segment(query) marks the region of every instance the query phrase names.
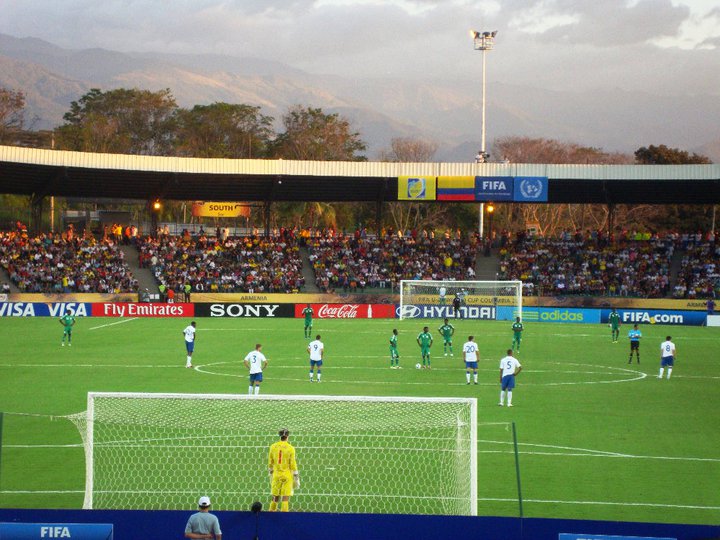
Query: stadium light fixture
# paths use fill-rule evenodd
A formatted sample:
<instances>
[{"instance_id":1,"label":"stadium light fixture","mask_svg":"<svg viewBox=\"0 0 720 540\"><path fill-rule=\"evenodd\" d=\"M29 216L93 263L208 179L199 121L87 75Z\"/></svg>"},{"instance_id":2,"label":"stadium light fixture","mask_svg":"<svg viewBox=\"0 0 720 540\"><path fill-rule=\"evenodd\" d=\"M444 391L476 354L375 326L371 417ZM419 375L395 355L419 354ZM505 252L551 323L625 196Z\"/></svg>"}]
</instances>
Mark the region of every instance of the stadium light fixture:
<instances>
[{"instance_id":1,"label":"stadium light fixture","mask_svg":"<svg viewBox=\"0 0 720 540\"><path fill-rule=\"evenodd\" d=\"M153 203L153 210L158 211L160 210L162 206L160 201L159 200L155 200Z\"/></svg>"},{"instance_id":2,"label":"stadium light fixture","mask_svg":"<svg viewBox=\"0 0 720 540\"><path fill-rule=\"evenodd\" d=\"M494 45L494 40L497 34L497 30L490 32L480 32L475 30L471 30L470 35L473 40L474 50L478 50L482 52L482 89L481 122L481 147L475 159L477 163L484 163L488 161L489 156L486 150L486 52L493 49ZM484 235L484 203L480 203L479 210L479 232L481 239Z\"/></svg>"},{"instance_id":3,"label":"stadium light fixture","mask_svg":"<svg viewBox=\"0 0 720 540\"><path fill-rule=\"evenodd\" d=\"M495 208L493 203L491 202L487 204L486 210L488 214L490 214L494 213Z\"/></svg>"}]
</instances>

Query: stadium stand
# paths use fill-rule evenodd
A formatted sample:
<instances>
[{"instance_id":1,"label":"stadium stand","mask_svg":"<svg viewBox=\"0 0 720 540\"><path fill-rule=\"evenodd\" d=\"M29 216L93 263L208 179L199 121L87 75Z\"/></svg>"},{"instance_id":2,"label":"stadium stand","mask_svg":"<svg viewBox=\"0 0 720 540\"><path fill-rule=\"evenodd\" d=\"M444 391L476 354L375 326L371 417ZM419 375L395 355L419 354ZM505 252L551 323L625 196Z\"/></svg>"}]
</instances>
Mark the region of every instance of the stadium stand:
<instances>
[{"instance_id":1,"label":"stadium stand","mask_svg":"<svg viewBox=\"0 0 720 540\"><path fill-rule=\"evenodd\" d=\"M673 292L673 298L710 298L715 296L715 292L720 282L720 245L713 236L703 240L702 235L693 235L692 241L684 234L681 241L685 248L685 252L682 258L681 268Z\"/></svg>"},{"instance_id":2,"label":"stadium stand","mask_svg":"<svg viewBox=\"0 0 720 540\"><path fill-rule=\"evenodd\" d=\"M255 235L237 238L210 237L203 235L193 237L186 231L179 236L163 235L156 237L140 237L137 242L140 266L150 268L159 283L163 283L169 289L181 291L185 284L189 284L194 292L264 292L289 293L301 291L304 285L301 259L299 255L297 241L292 231L281 228L277 236L266 238Z\"/></svg>"},{"instance_id":3,"label":"stadium stand","mask_svg":"<svg viewBox=\"0 0 720 540\"><path fill-rule=\"evenodd\" d=\"M354 236L314 236L306 239L318 286L322 290L327 292L340 289L344 291L362 292L367 288L379 288L396 287L401 279L414 279L453 280L472 279L477 251L477 244L472 237L470 241L448 236L437 238L421 235L417 237L388 233L380 237Z\"/></svg>"},{"instance_id":4,"label":"stadium stand","mask_svg":"<svg viewBox=\"0 0 720 540\"><path fill-rule=\"evenodd\" d=\"M658 298L667 296L670 281L669 270L676 243L674 236L622 234L617 238L609 238L596 233L588 234L566 232L556 238L532 238L520 236L516 242L501 248L499 279L521 279L524 283L524 295L598 295Z\"/></svg>"},{"instance_id":5,"label":"stadium stand","mask_svg":"<svg viewBox=\"0 0 720 540\"><path fill-rule=\"evenodd\" d=\"M0 264L7 272L11 280L21 292L42 293L96 292L105 293L133 292L137 291L137 283L124 260L122 252L114 241L109 239L97 240L91 236L76 236L71 228L63 234L43 234L36 236L29 236L24 232L19 231L0 233Z\"/></svg>"}]
</instances>

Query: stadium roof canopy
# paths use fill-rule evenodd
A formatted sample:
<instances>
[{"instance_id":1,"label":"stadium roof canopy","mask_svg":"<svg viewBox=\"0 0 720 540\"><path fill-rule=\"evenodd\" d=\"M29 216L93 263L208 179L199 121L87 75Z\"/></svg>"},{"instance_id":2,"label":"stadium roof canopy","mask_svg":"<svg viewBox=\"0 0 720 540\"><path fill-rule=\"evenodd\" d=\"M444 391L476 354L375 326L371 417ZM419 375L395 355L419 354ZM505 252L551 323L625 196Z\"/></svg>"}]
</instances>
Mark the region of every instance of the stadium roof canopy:
<instances>
[{"instance_id":1,"label":"stadium roof canopy","mask_svg":"<svg viewBox=\"0 0 720 540\"><path fill-rule=\"evenodd\" d=\"M226 201L327 201L365 201L380 202L397 200L398 176L539 176L548 178L548 203L635 203L658 204L681 203L706 204L720 203L720 165L594 165L435 163L321 162L276 160L209 159L86 153L0 146L0 193L33 195L36 199L51 195L64 197Z\"/></svg>"}]
</instances>

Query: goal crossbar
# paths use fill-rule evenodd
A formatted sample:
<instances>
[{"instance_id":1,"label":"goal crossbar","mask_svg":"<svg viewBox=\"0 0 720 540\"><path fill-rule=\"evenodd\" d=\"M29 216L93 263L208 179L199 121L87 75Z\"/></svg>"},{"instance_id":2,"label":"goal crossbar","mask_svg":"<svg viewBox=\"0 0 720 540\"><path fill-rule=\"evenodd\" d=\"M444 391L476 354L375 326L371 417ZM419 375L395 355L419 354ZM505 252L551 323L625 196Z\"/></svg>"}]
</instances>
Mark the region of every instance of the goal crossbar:
<instances>
[{"instance_id":1,"label":"goal crossbar","mask_svg":"<svg viewBox=\"0 0 720 540\"><path fill-rule=\"evenodd\" d=\"M496 310L500 307L510 307L513 311L513 315L522 318L522 280L468 280L462 281L418 280L400 280L400 301L398 311L398 318L431 317L440 318L461 316L463 310L474 308L482 318L488 318L487 313L480 312L477 308L489 308ZM456 313L452 306L452 302L457 294L461 300L461 313Z\"/></svg>"}]
</instances>

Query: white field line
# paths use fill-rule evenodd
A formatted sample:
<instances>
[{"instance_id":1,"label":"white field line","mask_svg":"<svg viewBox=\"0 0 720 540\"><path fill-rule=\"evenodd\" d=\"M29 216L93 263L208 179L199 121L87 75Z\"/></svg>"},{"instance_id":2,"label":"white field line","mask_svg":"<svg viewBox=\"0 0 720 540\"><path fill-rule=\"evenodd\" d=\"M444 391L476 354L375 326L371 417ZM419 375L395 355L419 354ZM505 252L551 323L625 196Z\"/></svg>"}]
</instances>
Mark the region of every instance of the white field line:
<instances>
[{"instance_id":1,"label":"white field line","mask_svg":"<svg viewBox=\"0 0 720 540\"><path fill-rule=\"evenodd\" d=\"M89 328L88 330L94 330L108 327L112 326L126 323L138 319L138 317L134 317L136 318L131 318L118 321L111 323L101 325Z\"/></svg>"},{"instance_id":2,"label":"white field line","mask_svg":"<svg viewBox=\"0 0 720 540\"><path fill-rule=\"evenodd\" d=\"M624 502L606 501L580 501L533 499L526 498L522 500L527 503L546 504L575 505L639 507L711 510L710 511L720 510L720 506L667 504L661 503ZM85 490L0 490L0 494L7 495L46 495L69 494L83 494ZM406 495L353 494L353 498L379 498L406 498ZM478 501L491 502L500 502L517 503L517 499L507 498L478 497ZM103 491L98 493L127 494L158 494L156 491ZM458 498L449 497L413 496L413 498L453 500ZM337 493L330 494L318 493L303 493L307 496L337 496ZM233 492L233 494L250 494L250 492ZM176 491L172 494L181 494L186 493Z\"/></svg>"},{"instance_id":3,"label":"white field line","mask_svg":"<svg viewBox=\"0 0 720 540\"><path fill-rule=\"evenodd\" d=\"M665 508L691 509L710 510L720 510L720 506L688 505L653 503L627 502L601 501L577 501L557 500L531 499L523 498L523 502L546 504L571 504L584 505L607 506L627 506L642 507ZM517 499L507 498L495 498L481 497L477 501L500 502L506 502L517 503Z\"/></svg>"},{"instance_id":4,"label":"white field line","mask_svg":"<svg viewBox=\"0 0 720 540\"><path fill-rule=\"evenodd\" d=\"M679 456L663 456L641 455L613 452L575 447L521 442L517 444L521 447L532 447L562 450L559 452L541 452L521 450L521 455L533 455L571 457L597 457L656 460L677 461L710 462L720 462L720 458L685 457ZM507 441L483 440L478 440L479 444L513 445L513 442ZM503 453L503 451L498 451L486 450L481 453ZM513 450L507 450L508 454Z\"/></svg>"},{"instance_id":5,"label":"white field line","mask_svg":"<svg viewBox=\"0 0 720 540\"><path fill-rule=\"evenodd\" d=\"M519 453L525 456L535 455L540 456L571 457L590 457L636 459L672 461L707 462L716 463L720 462L720 458L708 458L696 457L639 455L567 446L531 443L519 443L519 447L532 447L561 450L557 452L524 450ZM147 447L147 443L152 443L153 448L165 447L172 448L184 447L193 448L199 447L198 445L156 444L154 443L177 441L177 438L163 438L126 441L121 440L103 443L99 446L110 447L116 446L139 447ZM83 443L73 444L35 444L31 445L9 444L4 445L4 448L20 448L24 449L41 448L76 448L83 447ZM214 444L205 446L211 448L265 448L265 446L239 445L220 445ZM477 442L482 445L514 445L511 441L481 440ZM480 449L477 453L512 453L512 450L488 450ZM220 436L199 437L199 439L216 439ZM403 437L407 439L426 439L422 437ZM195 436L183 439L199 440ZM398 447L393 446L385 448L391 450ZM382 449L381 447L368 448L374 450ZM358 449L353 446L346 448ZM345 448L347 447L332 447L336 448Z\"/></svg>"}]
</instances>

